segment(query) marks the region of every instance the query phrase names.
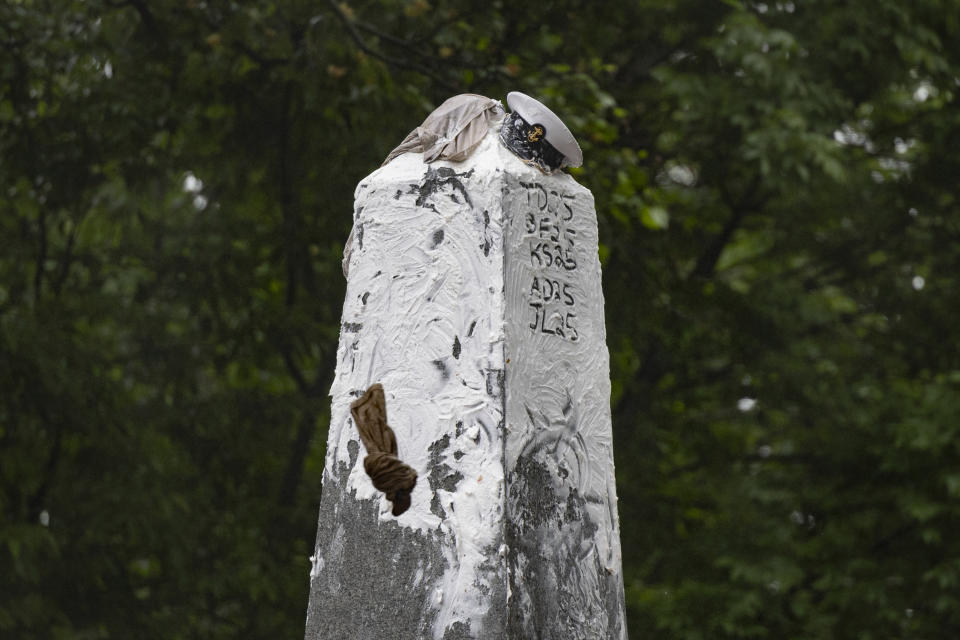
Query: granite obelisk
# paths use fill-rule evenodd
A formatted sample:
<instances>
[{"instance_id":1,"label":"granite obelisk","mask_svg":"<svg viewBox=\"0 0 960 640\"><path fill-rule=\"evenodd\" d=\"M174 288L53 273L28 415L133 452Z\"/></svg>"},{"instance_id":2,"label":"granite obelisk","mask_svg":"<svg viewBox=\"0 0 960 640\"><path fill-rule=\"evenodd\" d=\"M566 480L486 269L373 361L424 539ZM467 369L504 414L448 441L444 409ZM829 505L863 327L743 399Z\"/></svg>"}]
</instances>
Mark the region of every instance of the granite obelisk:
<instances>
[{"instance_id":1,"label":"granite obelisk","mask_svg":"<svg viewBox=\"0 0 960 640\"><path fill-rule=\"evenodd\" d=\"M424 162L423 152L403 152L356 187L353 236L335 382L331 390L332 412L307 621L307 640L348 639L620 639L626 637L609 404L609 378L594 201L590 192L562 170L549 174L519 158L501 143L498 119L465 160ZM396 437L399 457L419 474L408 511L394 518L389 501L373 487L362 462L366 453L350 416L350 404L376 382L383 386L388 422Z\"/></svg>"}]
</instances>

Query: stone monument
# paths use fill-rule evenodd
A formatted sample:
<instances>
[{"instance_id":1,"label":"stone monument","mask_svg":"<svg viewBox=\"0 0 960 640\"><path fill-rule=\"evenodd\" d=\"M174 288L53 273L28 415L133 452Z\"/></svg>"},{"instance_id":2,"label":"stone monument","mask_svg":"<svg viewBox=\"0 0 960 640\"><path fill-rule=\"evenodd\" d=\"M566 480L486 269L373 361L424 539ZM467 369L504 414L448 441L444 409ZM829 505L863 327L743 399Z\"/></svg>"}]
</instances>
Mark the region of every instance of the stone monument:
<instances>
[{"instance_id":1,"label":"stone monument","mask_svg":"<svg viewBox=\"0 0 960 640\"><path fill-rule=\"evenodd\" d=\"M609 402L609 377L593 195L561 169L580 162L580 150L569 131L549 109L521 93L507 97L513 112L504 116L500 103L478 96L458 96L446 102L355 190L354 226L343 271L348 274L335 381L331 389L332 410L306 628L306 640L626 639ZM375 488L363 462L371 452L363 443L350 407L378 383L398 457L416 476L407 505Z\"/></svg>"}]
</instances>

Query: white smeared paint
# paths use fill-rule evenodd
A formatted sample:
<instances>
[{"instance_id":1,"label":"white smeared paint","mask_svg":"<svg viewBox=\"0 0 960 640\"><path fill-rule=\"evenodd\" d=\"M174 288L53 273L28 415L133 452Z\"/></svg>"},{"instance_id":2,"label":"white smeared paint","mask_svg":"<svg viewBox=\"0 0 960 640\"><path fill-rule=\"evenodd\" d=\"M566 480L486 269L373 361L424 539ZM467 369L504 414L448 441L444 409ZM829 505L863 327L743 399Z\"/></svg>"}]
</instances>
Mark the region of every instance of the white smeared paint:
<instances>
[{"instance_id":1,"label":"white smeared paint","mask_svg":"<svg viewBox=\"0 0 960 640\"><path fill-rule=\"evenodd\" d=\"M318 577L322 571L324 567L324 560L318 553L309 557L311 564L310 578Z\"/></svg>"}]
</instances>

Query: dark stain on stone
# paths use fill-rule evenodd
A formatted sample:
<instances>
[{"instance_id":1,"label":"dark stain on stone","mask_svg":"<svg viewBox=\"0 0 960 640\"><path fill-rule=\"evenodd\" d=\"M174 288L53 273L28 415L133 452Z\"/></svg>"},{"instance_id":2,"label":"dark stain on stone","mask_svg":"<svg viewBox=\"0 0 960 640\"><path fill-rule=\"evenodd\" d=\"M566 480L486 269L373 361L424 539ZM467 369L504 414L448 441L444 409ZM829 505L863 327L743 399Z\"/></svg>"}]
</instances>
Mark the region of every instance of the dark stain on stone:
<instances>
[{"instance_id":1,"label":"dark stain on stone","mask_svg":"<svg viewBox=\"0 0 960 640\"><path fill-rule=\"evenodd\" d=\"M453 455L454 459L459 461L461 458L465 456L465 452L458 450L453 453Z\"/></svg>"},{"instance_id":2,"label":"dark stain on stone","mask_svg":"<svg viewBox=\"0 0 960 640\"><path fill-rule=\"evenodd\" d=\"M432 360L432 364L437 368L440 373L443 380L448 380L450 376L450 372L444 359Z\"/></svg>"},{"instance_id":3,"label":"dark stain on stone","mask_svg":"<svg viewBox=\"0 0 960 640\"><path fill-rule=\"evenodd\" d=\"M378 270L374 275L373 277L377 277L381 275L382 275L382 271Z\"/></svg>"},{"instance_id":4,"label":"dark stain on stone","mask_svg":"<svg viewBox=\"0 0 960 640\"><path fill-rule=\"evenodd\" d=\"M486 371L486 391L488 395L494 398L498 398L503 397L504 389L504 369L490 369Z\"/></svg>"},{"instance_id":5,"label":"dark stain on stone","mask_svg":"<svg viewBox=\"0 0 960 640\"><path fill-rule=\"evenodd\" d=\"M576 488L572 488L569 493L566 504L566 508L563 514L563 521L568 522L582 522L583 537L592 539L600 527L587 516L584 508L587 501L580 496Z\"/></svg>"},{"instance_id":6,"label":"dark stain on stone","mask_svg":"<svg viewBox=\"0 0 960 640\"><path fill-rule=\"evenodd\" d=\"M512 516L506 523L507 565L518 569L509 573L510 590L525 607L510 607L507 621L508 637L566 637L569 629L577 628L582 617L595 615L592 599L584 599L563 586L580 580L578 572L595 572L599 588L600 604L607 612L607 624L597 637L620 637L623 626L623 595L619 576L606 570L599 557L590 559L599 527L590 517L586 507L587 500L575 488L552 476L548 467L533 456L521 455L507 477L507 501Z\"/></svg>"},{"instance_id":7,"label":"dark stain on stone","mask_svg":"<svg viewBox=\"0 0 960 640\"><path fill-rule=\"evenodd\" d=\"M446 517L446 513L441 504L440 499L438 494L434 493L431 500L430 506L430 510L432 514L442 519Z\"/></svg>"},{"instance_id":8,"label":"dark stain on stone","mask_svg":"<svg viewBox=\"0 0 960 640\"><path fill-rule=\"evenodd\" d=\"M460 420L456 422L455 431L455 437L457 437L461 436L464 431L464 424L462 420Z\"/></svg>"},{"instance_id":9,"label":"dark stain on stone","mask_svg":"<svg viewBox=\"0 0 960 640\"><path fill-rule=\"evenodd\" d=\"M489 226L490 218L488 211L484 210L483 214L484 228L484 242L480 246L483 251L485 256L489 256L489 251L491 247L491 242L488 234L489 230Z\"/></svg>"},{"instance_id":10,"label":"dark stain on stone","mask_svg":"<svg viewBox=\"0 0 960 640\"><path fill-rule=\"evenodd\" d=\"M432 466L439 464L442 454L449 446L450 442L450 437L448 433L441 438L435 441L427 448L430 455L429 464Z\"/></svg>"},{"instance_id":11,"label":"dark stain on stone","mask_svg":"<svg viewBox=\"0 0 960 640\"><path fill-rule=\"evenodd\" d=\"M351 345L351 349L354 354L359 350L359 338L353 341ZM351 373L354 371L356 363L356 357L354 356L351 360Z\"/></svg>"},{"instance_id":12,"label":"dark stain on stone","mask_svg":"<svg viewBox=\"0 0 960 640\"><path fill-rule=\"evenodd\" d=\"M456 621L445 630L442 640L475 640L475 636L471 634L469 622L460 621Z\"/></svg>"},{"instance_id":13,"label":"dark stain on stone","mask_svg":"<svg viewBox=\"0 0 960 640\"><path fill-rule=\"evenodd\" d=\"M352 468L356 462L359 455L359 443L355 440L350 440L347 445L348 452L350 459L349 467Z\"/></svg>"},{"instance_id":14,"label":"dark stain on stone","mask_svg":"<svg viewBox=\"0 0 960 640\"><path fill-rule=\"evenodd\" d=\"M443 452L450 447L450 435L446 434L428 447L429 457L428 464L430 469L428 480L433 493L440 489L451 492L455 491L458 483L463 480L464 476L442 461Z\"/></svg>"},{"instance_id":15,"label":"dark stain on stone","mask_svg":"<svg viewBox=\"0 0 960 640\"><path fill-rule=\"evenodd\" d=\"M395 200L399 200L402 194L402 190L398 189L395 194L394 197Z\"/></svg>"},{"instance_id":16,"label":"dark stain on stone","mask_svg":"<svg viewBox=\"0 0 960 640\"><path fill-rule=\"evenodd\" d=\"M455 359L459 359L461 351L461 344L459 340L458 336L455 336L452 350L452 354Z\"/></svg>"},{"instance_id":17,"label":"dark stain on stone","mask_svg":"<svg viewBox=\"0 0 960 640\"><path fill-rule=\"evenodd\" d=\"M479 569L492 579L488 581L492 588L487 601L495 603L503 602L507 603L507 607L493 606L488 609L480 624L480 628L476 630L477 638L507 638L507 623L508 609L519 605L510 602L508 595L508 572L505 568L504 558L500 554L501 546L503 539L499 537L483 549L484 560L478 565ZM474 583L479 587L479 580ZM482 592L487 592L485 587ZM538 636L545 638L549 636Z\"/></svg>"},{"instance_id":18,"label":"dark stain on stone","mask_svg":"<svg viewBox=\"0 0 960 640\"><path fill-rule=\"evenodd\" d=\"M370 295L369 291L363 294L361 298L361 301L363 305L367 305L366 304Z\"/></svg>"},{"instance_id":19,"label":"dark stain on stone","mask_svg":"<svg viewBox=\"0 0 960 640\"><path fill-rule=\"evenodd\" d=\"M459 193L467 204L472 206L469 196L460 178L468 178L473 175L474 169L463 173L457 173L449 167L429 167L423 177L422 182L418 185L411 184L408 193L417 195L416 206L430 209L436 212L439 212L434 205L428 202L429 198L438 193L447 186L453 189L453 194L448 194L455 202L460 203L454 196Z\"/></svg>"},{"instance_id":20,"label":"dark stain on stone","mask_svg":"<svg viewBox=\"0 0 960 640\"><path fill-rule=\"evenodd\" d=\"M526 455L522 455L518 459L515 467L511 474L515 480L510 486L510 498L522 504L523 526L531 528L536 528L556 520L559 514L559 509L554 494L554 484L551 474L545 465Z\"/></svg>"},{"instance_id":21,"label":"dark stain on stone","mask_svg":"<svg viewBox=\"0 0 960 640\"><path fill-rule=\"evenodd\" d=\"M358 249L362 250L363 246L364 225L361 223L357 225L355 237L357 242Z\"/></svg>"},{"instance_id":22,"label":"dark stain on stone","mask_svg":"<svg viewBox=\"0 0 960 640\"><path fill-rule=\"evenodd\" d=\"M344 322L342 325L343 331L350 333L354 333L358 332L362 329L363 325L362 323L356 323Z\"/></svg>"},{"instance_id":23,"label":"dark stain on stone","mask_svg":"<svg viewBox=\"0 0 960 640\"><path fill-rule=\"evenodd\" d=\"M445 233L443 229L438 229L433 233L432 240L433 243L431 248L434 249L438 246L443 242Z\"/></svg>"},{"instance_id":24,"label":"dark stain on stone","mask_svg":"<svg viewBox=\"0 0 960 640\"><path fill-rule=\"evenodd\" d=\"M473 320L469 328L467 333L467 337L472 337L475 328L477 323L477 320Z\"/></svg>"},{"instance_id":25,"label":"dark stain on stone","mask_svg":"<svg viewBox=\"0 0 960 640\"><path fill-rule=\"evenodd\" d=\"M453 473L448 473L443 478L440 484L440 488L451 493L455 491L457 486L465 477L458 471L454 471ZM452 469L447 465L443 465L448 471Z\"/></svg>"}]
</instances>

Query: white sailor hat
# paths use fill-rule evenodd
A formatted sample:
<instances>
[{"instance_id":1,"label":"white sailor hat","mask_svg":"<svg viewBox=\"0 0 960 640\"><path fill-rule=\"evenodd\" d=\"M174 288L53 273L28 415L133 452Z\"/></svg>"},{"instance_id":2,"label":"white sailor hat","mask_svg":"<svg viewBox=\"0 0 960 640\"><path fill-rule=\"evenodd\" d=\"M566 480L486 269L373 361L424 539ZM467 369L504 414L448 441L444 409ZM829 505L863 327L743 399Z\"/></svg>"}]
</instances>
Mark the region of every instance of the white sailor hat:
<instances>
[{"instance_id":1,"label":"white sailor hat","mask_svg":"<svg viewBox=\"0 0 960 640\"><path fill-rule=\"evenodd\" d=\"M535 164L548 173L565 166L577 167L581 165L583 158L581 149L573 135L556 114L539 101L523 93L514 91L508 94L507 102L514 115L519 117L523 122L519 122L516 117L506 119L500 136L508 148L525 160ZM531 153L536 157L527 157Z\"/></svg>"}]
</instances>

